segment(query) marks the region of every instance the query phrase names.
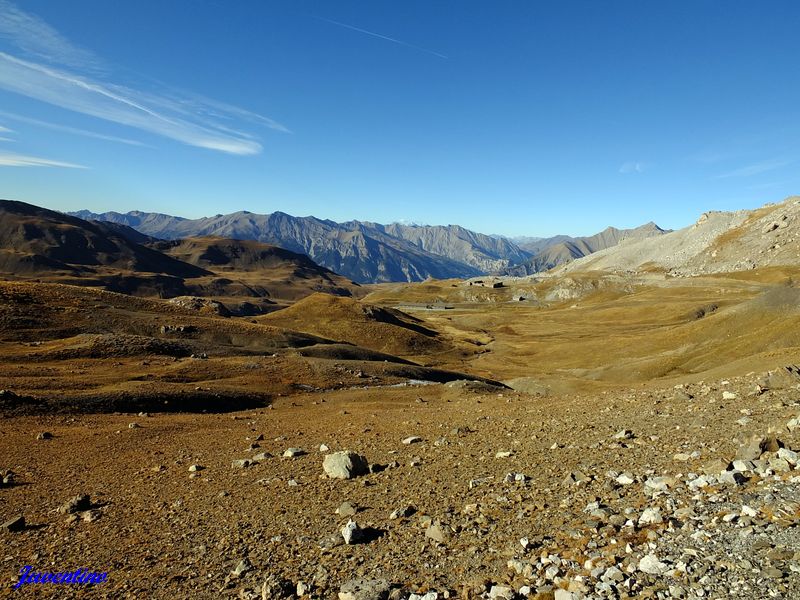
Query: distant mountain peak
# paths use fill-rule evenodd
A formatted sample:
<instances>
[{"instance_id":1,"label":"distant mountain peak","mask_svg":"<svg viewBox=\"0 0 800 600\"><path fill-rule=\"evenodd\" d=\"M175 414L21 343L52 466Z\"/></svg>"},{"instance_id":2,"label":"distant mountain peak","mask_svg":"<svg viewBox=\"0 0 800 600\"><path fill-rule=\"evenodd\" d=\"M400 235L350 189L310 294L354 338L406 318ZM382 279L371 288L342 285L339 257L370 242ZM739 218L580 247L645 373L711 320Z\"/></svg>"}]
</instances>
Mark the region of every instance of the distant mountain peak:
<instances>
[{"instance_id":1,"label":"distant mountain peak","mask_svg":"<svg viewBox=\"0 0 800 600\"><path fill-rule=\"evenodd\" d=\"M319 264L358 282L405 281L421 281L431 277L438 278L469 277L498 270L525 259L530 255L508 239L488 236L453 225L432 226L415 223L395 223L387 225L363 221L340 223L311 216L297 217L278 211L268 214L259 214L246 211L197 219L187 219L154 213L95 213L79 211L81 217L125 225L149 236L164 239L178 239L201 236L209 236L258 241L276 245L291 251L306 254Z\"/></svg>"}]
</instances>

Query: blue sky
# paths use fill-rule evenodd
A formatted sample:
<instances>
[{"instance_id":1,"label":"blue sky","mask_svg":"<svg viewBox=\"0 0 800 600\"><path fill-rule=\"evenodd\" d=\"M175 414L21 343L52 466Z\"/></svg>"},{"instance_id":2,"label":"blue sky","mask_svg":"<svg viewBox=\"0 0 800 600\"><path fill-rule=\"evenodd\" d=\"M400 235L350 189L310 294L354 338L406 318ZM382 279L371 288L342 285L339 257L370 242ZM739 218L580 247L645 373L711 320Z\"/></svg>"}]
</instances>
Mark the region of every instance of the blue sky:
<instances>
[{"instance_id":1,"label":"blue sky","mask_svg":"<svg viewBox=\"0 0 800 600\"><path fill-rule=\"evenodd\" d=\"M457 223L482 232L512 235L592 234L608 225L630 227L652 220L669 229L688 225L706 210L749 208L800 193L800 69L795 42L800 10L797 2L680 1L670 2L434 2L430 1L288 2L205 0L69 0L0 0L0 196L65 210L145 210L195 217L242 210L310 215L336 220L411 221L435 224Z\"/></svg>"}]
</instances>

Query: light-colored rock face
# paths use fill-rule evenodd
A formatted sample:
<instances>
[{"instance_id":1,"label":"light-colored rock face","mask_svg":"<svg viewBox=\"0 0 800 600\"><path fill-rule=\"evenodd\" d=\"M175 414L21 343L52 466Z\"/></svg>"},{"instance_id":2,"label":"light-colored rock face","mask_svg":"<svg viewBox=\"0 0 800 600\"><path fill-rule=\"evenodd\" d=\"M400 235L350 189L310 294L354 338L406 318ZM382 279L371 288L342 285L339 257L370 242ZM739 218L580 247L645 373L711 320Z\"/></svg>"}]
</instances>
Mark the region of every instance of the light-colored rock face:
<instances>
[{"instance_id":1,"label":"light-colored rock face","mask_svg":"<svg viewBox=\"0 0 800 600\"><path fill-rule=\"evenodd\" d=\"M536 240L532 243L521 245L525 249L531 251L534 255L529 259L521 263L508 268L504 272L510 275L523 276L545 271L587 256L599 251L614 247L621 243L648 238L659 237L667 232L651 222L633 229L620 229L609 227L593 236L583 237L557 236L553 238Z\"/></svg>"},{"instance_id":2,"label":"light-colored rock face","mask_svg":"<svg viewBox=\"0 0 800 600\"><path fill-rule=\"evenodd\" d=\"M663 270L675 276L681 276L749 270L760 267L797 264L798 249L800 249L800 198L792 197L779 204L767 205L759 209L730 212L709 212L702 215L694 225L654 238L622 241L619 245L596 253L568 264L558 270L560 274L589 270L620 271Z\"/></svg>"}]
</instances>

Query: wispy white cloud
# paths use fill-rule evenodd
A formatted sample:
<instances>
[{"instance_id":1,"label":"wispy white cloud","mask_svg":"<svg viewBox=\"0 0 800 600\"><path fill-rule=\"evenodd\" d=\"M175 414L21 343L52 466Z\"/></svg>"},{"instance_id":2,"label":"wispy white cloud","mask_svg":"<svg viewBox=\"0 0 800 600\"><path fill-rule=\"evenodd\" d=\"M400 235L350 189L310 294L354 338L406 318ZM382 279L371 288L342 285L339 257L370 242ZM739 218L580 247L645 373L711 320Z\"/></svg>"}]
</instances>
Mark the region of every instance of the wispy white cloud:
<instances>
[{"instance_id":1,"label":"wispy white cloud","mask_svg":"<svg viewBox=\"0 0 800 600\"><path fill-rule=\"evenodd\" d=\"M751 164L729 172L716 176L715 179L720 179L736 177L747 177L778 169L792 163L792 160L782 159L773 159Z\"/></svg>"},{"instance_id":2,"label":"wispy white cloud","mask_svg":"<svg viewBox=\"0 0 800 600\"><path fill-rule=\"evenodd\" d=\"M619 169L618 172L622 174L641 173L646 169L646 164L641 162L633 161L629 161L622 164Z\"/></svg>"},{"instance_id":3,"label":"wispy white cloud","mask_svg":"<svg viewBox=\"0 0 800 600\"><path fill-rule=\"evenodd\" d=\"M139 129L176 140L192 146L201 147L228 153L243 155L259 153L263 147L249 134L238 133L209 119L199 119L190 114L187 109L176 110L175 103L168 98L145 94L119 85L105 84L72 73L22 59L0 52L0 87L39 100L74 111Z\"/></svg>"},{"instance_id":4,"label":"wispy white cloud","mask_svg":"<svg viewBox=\"0 0 800 600\"><path fill-rule=\"evenodd\" d=\"M104 140L117 142L130 145L141 146L147 146L142 142L126 138L98 133L82 129L41 120L28 117L14 113L0 110L0 117L52 130Z\"/></svg>"},{"instance_id":5,"label":"wispy white cloud","mask_svg":"<svg viewBox=\"0 0 800 600\"><path fill-rule=\"evenodd\" d=\"M4 153L0 152L0 167L52 167L73 168L84 169L88 167L72 163L44 158L11 153Z\"/></svg>"},{"instance_id":6,"label":"wispy white cloud","mask_svg":"<svg viewBox=\"0 0 800 600\"><path fill-rule=\"evenodd\" d=\"M22 10L7 0L0 0L0 38L6 39L28 54L55 64L96 70L100 68L101 62L94 54L73 44L48 24L37 16Z\"/></svg>"},{"instance_id":7,"label":"wispy white cloud","mask_svg":"<svg viewBox=\"0 0 800 600\"><path fill-rule=\"evenodd\" d=\"M256 113L221 102L162 86L159 92L145 92L114 83L101 74L101 61L91 53L76 46L39 18L23 11L7 0L0 0L0 38L10 41L26 55L25 59L16 53L0 52L0 88L69 110L120 124L172 139L188 145L238 155L259 154L262 148L255 135L241 130L249 124L289 133L282 124ZM36 124L77 134L124 143L142 144L129 139L99 134L76 128L40 122Z\"/></svg>"},{"instance_id":8,"label":"wispy white cloud","mask_svg":"<svg viewBox=\"0 0 800 600\"><path fill-rule=\"evenodd\" d=\"M348 29L397 44L433 55L446 60L450 57L426 48L415 45L374 32L334 20L321 17L315 17L318 19L340 27Z\"/></svg>"},{"instance_id":9,"label":"wispy white cloud","mask_svg":"<svg viewBox=\"0 0 800 600\"><path fill-rule=\"evenodd\" d=\"M16 141L11 138L4 137L0 137L0 142L13 142Z\"/></svg>"}]
</instances>

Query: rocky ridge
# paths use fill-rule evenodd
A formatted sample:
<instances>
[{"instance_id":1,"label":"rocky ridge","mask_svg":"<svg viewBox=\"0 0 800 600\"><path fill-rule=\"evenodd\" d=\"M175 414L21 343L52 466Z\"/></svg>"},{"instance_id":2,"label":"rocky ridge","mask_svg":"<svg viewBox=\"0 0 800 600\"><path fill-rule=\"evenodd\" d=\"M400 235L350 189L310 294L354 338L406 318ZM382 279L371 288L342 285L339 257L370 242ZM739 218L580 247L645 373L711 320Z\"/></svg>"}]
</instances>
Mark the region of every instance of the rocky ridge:
<instances>
[{"instance_id":1,"label":"rocky ridge","mask_svg":"<svg viewBox=\"0 0 800 600\"><path fill-rule=\"evenodd\" d=\"M561 267L555 274L592 270L635 272L640 271L662 271L675 276L692 276L704 274L744 271L765 267L796 266L800 240L796 230L800 217L800 198L791 197L778 204L768 204L758 209L727 212L708 212L703 214L696 223L686 228L655 238L622 241L619 245L596 253Z\"/></svg>"}]
</instances>

